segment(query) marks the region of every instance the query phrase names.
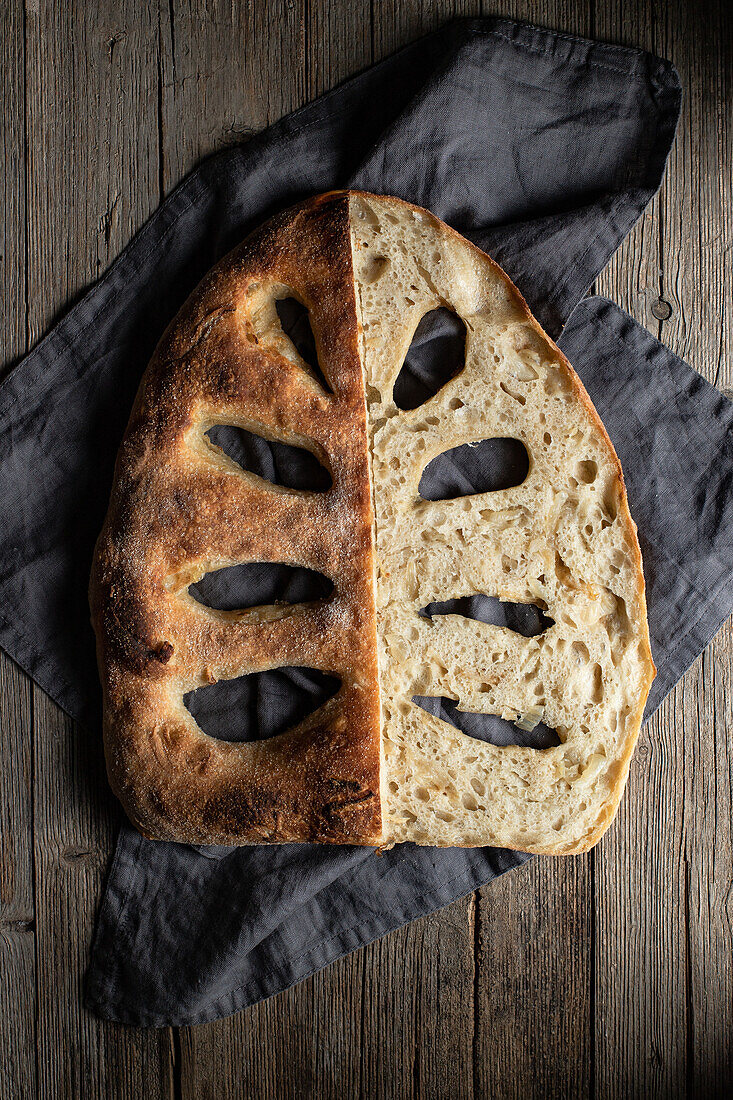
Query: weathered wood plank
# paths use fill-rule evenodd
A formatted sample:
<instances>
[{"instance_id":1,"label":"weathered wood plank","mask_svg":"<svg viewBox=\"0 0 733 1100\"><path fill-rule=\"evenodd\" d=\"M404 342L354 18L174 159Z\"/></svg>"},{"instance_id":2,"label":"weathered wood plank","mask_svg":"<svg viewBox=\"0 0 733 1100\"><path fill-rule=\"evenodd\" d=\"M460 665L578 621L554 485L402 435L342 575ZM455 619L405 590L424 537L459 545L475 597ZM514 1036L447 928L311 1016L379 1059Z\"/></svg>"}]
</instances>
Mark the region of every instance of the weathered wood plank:
<instances>
[{"instance_id":1,"label":"weathered wood plank","mask_svg":"<svg viewBox=\"0 0 733 1100\"><path fill-rule=\"evenodd\" d=\"M633 764L628 795L609 846L598 848L597 1027L597 1089L599 1095L721 1095L731 1075L732 990L731 985L731 757L724 733L730 714L724 702L730 679L731 648L729 627L696 663L644 733ZM726 382L731 344L729 296L731 257L731 136L730 31L720 3L706 3L704 12L683 4L609 4L598 11L598 32L613 39L644 46L672 59L680 71L685 96L678 138L660 194L598 285L713 382Z\"/></svg>"},{"instance_id":2,"label":"weathered wood plank","mask_svg":"<svg viewBox=\"0 0 733 1100\"><path fill-rule=\"evenodd\" d=\"M477 1095L506 1098L547 1097L579 1097L589 1095L592 1081L592 1035L590 1027L592 965L593 905L590 857L582 856L560 861L540 857L479 892L477 940L480 980L476 1019L474 1071Z\"/></svg>"},{"instance_id":3,"label":"weathered wood plank","mask_svg":"<svg viewBox=\"0 0 733 1100\"><path fill-rule=\"evenodd\" d=\"M305 85L305 102L318 97L372 63L373 59L371 0L355 0L350 4L336 5L328 0L310 0L304 25L305 52L304 59L306 76Z\"/></svg>"},{"instance_id":4,"label":"weathered wood plank","mask_svg":"<svg viewBox=\"0 0 733 1100\"><path fill-rule=\"evenodd\" d=\"M25 213L25 152L26 142L24 109L25 89L25 51L22 7L17 4L5 4L0 11L0 91L0 146L2 157L2 169L0 215L0 315L3 335L3 349L0 364L0 378L4 375L18 357L24 353L26 344Z\"/></svg>"},{"instance_id":5,"label":"weathered wood plank","mask_svg":"<svg viewBox=\"0 0 733 1100\"><path fill-rule=\"evenodd\" d=\"M496 5L489 0L483 0L483 14L487 16L497 16L533 24L542 28L589 37L592 33L593 11L593 0L506 0Z\"/></svg>"},{"instance_id":6,"label":"weathered wood plank","mask_svg":"<svg viewBox=\"0 0 733 1100\"><path fill-rule=\"evenodd\" d=\"M30 680L0 651L0 730L2 766L0 770L0 1051L0 1095L25 1100L36 1095L35 1032L35 940L34 927L32 714ZM0 305L4 343L1 373L26 350L25 215L25 59L22 8L17 4L3 6L0 12L0 139L2 143L2 200L0 204Z\"/></svg>"},{"instance_id":7,"label":"weathered wood plank","mask_svg":"<svg viewBox=\"0 0 733 1100\"><path fill-rule=\"evenodd\" d=\"M676 712L682 699L680 686L644 730L631 768L629 785L616 822L596 854L596 978L595 1065L597 1094L610 1097L634 1095L670 1097L684 1094L685 1040L684 897L679 855L682 841L683 793L678 777Z\"/></svg>"},{"instance_id":8,"label":"weathered wood plank","mask_svg":"<svg viewBox=\"0 0 733 1100\"><path fill-rule=\"evenodd\" d=\"M162 165L161 180L163 191L168 192L206 156L245 139L307 101L305 51L308 23L305 0L293 0L280 4L233 4L217 0L203 6L195 0L172 0L160 7L160 35L165 48L162 55L160 129Z\"/></svg>"},{"instance_id":9,"label":"weathered wood plank","mask_svg":"<svg viewBox=\"0 0 733 1100\"><path fill-rule=\"evenodd\" d=\"M663 24L662 51L676 62L686 92L679 136L661 194L664 217L661 253L664 271L665 296L673 307L671 317L664 324L663 337L670 347L721 388L730 388L733 381L733 316L731 310L731 278L733 274L733 28L726 0L709 0L692 8L678 0L670 0ZM733 804L733 753L730 740L733 675L732 621L686 676L682 688L682 724L677 715L677 775L684 792L679 875L684 906L682 958L686 995L683 1041L685 1046L685 1085L688 1096L724 1096L733 1080Z\"/></svg>"},{"instance_id":10,"label":"weathered wood plank","mask_svg":"<svg viewBox=\"0 0 733 1100\"><path fill-rule=\"evenodd\" d=\"M28 318L30 342L35 342L68 301L99 275L158 202L158 152L156 139L157 27L144 7L135 4L55 6L35 4L26 5L28 166ZM81 988L106 863L119 816L105 779L100 732L77 727L34 687L34 810L37 949L38 1094L53 1097L162 1095L169 1085L168 1037L161 1033L105 1025L81 1007Z\"/></svg>"},{"instance_id":11,"label":"weathered wood plank","mask_svg":"<svg viewBox=\"0 0 733 1100\"><path fill-rule=\"evenodd\" d=\"M33 842L33 807L32 712L30 680L0 651L0 728L2 740L0 778L0 1042L3 1055L0 1059L0 1095L24 1100L36 1096L37 1082L35 1051L35 989L36 965Z\"/></svg>"},{"instance_id":12,"label":"weathered wood plank","mask_svg":"<svg viewBox=\"0 0 733 1100\"><path fill-rule=\"evenodd\" d=\"M183 1100L236 1100L243 1095L265 1100L302 1100L309 1098L337 1098L343 1096L346 1082L354 1095L359 1095L361 1078L360 1045L351 1041L360 1028L363 979L363 957L361 953L313 976L297 987L232 1018L196 1028L181 1029Z\"/></svg>"},{"instance_id":13,"label":"weathered wood plank","mask_svg":"<svg viewBox=\"0 0 733 1100\"><path fill-rule=\"evenodd\" d=\"M666 17L660 28L659 50L673 59L680 73L684 94L679 132L659 197L663 205L662 246L660 250L665 296L673 308L669 320L664 323L663 337L670 347L711 381L723 389L733 387L733 313L730 308L733 267L733 25L727 0L706 0L692 9L681 0L669 0Z\"/></svg>"},{"instance_id":14,"label":"weathered wood plank","mask_svg":"<svg viewBox=\"0 0 733 1100\"><path fill-rule=\"evenodd\" d=\"M595 1082L598 1095L623 1097L634 1091L649 1096L676 1096L684 1090L684 1039L685 973L681 963L684 940L682 881L679 874L678 855L681 838L682 790L677 778L676 757L682 741L674 720L682 689L678 688L642 733L632 765L627 792L615 825L594 854L597 934L595 956ZM659 302L666 301L662 257L663 223L662 202L658 195L597 282L597 291L608 295L651 331L666 338L656 314L664 313ZM632 8L615 4L604 5L596 14L596 33L607 40L663 52L650 6L642 0Z\"/></svg>"},{"instance_id":15,"label":"weathered wood plank","mask_svg":"<svg viewBox=\"0 0 733 1100\"><path fill-rule=\"evenodd\" d=\"M685 844L684 867L685 929L685 963L687 978L687 1012L685 1027L687 1095L724 1098L728 1093L733 1076L733 849L731 834L733 815L733 769L730 732L733 727L733 619L729 621L696 666L693 683L685 691L685 728L694 747L694 767L685 769Z\"/></svg>"},{"instance_id":16,"label":"weathered wood plank","mask_svg":"<svg viewBox=\"0 0 733 1100\"><path fill-rule=\"evenodd\" d=\"M666 312L660 298L665 294L663 283L663 271L660 261L660 236L662 221L660 196L657 195L597 280L596 292L610 297L636 320L656 335L660 336L660 321L657 315ZM632 4L612 3L598 6L594 14L593 27L595 35L601 40L646 49L652 52L662 52L657 37L657 22L652 16L653 3L648 0L635 0Z\"/></svg>"},{"instance_id":17,"label":"weathered wood plank","mask_svg":"<svg viewBox=\"0 0 733 1100\"><path fill-rule=\"evenodd\" d=\"M469 896L384 938L366 950L362 1040L363 1095L381 1097L450 1097L465 1098L473 1096L473 1014L475 969L474 965L473 896Z\"/></svg>"}]
</instances>

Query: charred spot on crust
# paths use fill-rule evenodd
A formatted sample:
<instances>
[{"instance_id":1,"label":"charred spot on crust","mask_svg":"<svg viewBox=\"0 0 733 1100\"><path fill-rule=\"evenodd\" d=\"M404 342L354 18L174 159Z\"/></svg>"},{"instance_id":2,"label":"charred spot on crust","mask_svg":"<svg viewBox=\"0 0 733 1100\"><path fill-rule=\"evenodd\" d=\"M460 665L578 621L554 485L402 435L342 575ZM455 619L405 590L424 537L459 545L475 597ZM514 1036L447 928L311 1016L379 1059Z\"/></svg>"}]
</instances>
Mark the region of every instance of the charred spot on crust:
<instances>
[{"instance_id":1,"label":"charred spot on crust","mask_svg":"<svg viewBox=\"0 0 733 1100\"><path fill-rule=\"evenodd\" d=\"M228 360L220 363L217 373L211 378L210 385L210 391L213 398L217 398L222 400L237 394L239 382L239 374L232 362Z\"/></svg>"},{"instance_id":2,"label":"charred spot on crust","mask_svg":"<svg viewBox=\"0 0 733 1100\"><path fill-rule=\"evenodd\" d=\"M264 788L257 790L250 789L246 794L241 790L226 789L207 798L201 809L201 822L203 826L225 835L236 835L244 830L264 830L271 833L277 825L277 816L281 809L276 796Z\"/></svg>"},{"instance_id":3,"label":"charred spot on crust","mask_svg":"<svg viewBox=\"0 0 733 1100\"><path fill-rule=\"evenodd\" d=\"M165 639L161 642L152 636L153 623L150 616L145 614L144 605L124 584L110 584L102 596L102 616L104 624L104 633L111 652L131 671L138 674L161 675L174 654L174 645Z\"/></svg>"},{"instance_id":4,"label":"charred spot on crust","mask_svg":"<svg viewBox=\"0 0 733 1100\"><path fill-rule=\"evenodd\" d=\"M333 800L324 804L321 811L323 817L330 827L337 827L342 825L342 815L344 811L360 805L375 798L374 792L369 789L351 797L346 797ZM358 790L358 784L356 786Z\"/></svg>"},{"instance_id":5,"label":"charred spot on crust","mask_svg":"<svg viewBox=\"0 0 733 1100\"><path fill-rule=\"evenodd\" d=\"M361 790L361 785L357 781L345 779L338 779L328 777L324 783L335 791L346 791L357 792Z\"/></svg>"},{"instance_id":6,"label":"charred spot on crust","mask_svg":"<svg viewBox=\"0 0 733 1100\"><path fill-rule=\"evenodd\" d=\"M148 799L149 805L155 816L161 817L164 816L165 810L165 804L161 795L157 789L151 788L148 793Z\"/></svg>"},{"instance_id":7,"label":"charred spot on crust","mask_svg":"<svg viewBox=\"0 0 733 1100\"><path fill-rule=\"evenodd\" d=\"M158 648L151 651L151 655L159 662L162 664L166 664L172 658L174 651L174 647L170 642L164 641Z\"/></svg>"}]
</instances>

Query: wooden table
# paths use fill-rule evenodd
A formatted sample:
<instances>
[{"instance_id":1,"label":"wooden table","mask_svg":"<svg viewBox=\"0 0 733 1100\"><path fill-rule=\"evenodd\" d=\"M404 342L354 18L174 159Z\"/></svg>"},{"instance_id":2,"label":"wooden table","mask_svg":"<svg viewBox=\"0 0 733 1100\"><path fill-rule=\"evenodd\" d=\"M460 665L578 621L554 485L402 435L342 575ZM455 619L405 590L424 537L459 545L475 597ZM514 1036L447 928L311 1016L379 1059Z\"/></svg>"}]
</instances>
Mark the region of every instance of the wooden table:
<instances>
[{"instance_id":1,"label":"wooden table","mask_svg":"<svg viewBox=\"0 0 733 1100\"><path fill-rule=\"evenodd\" d=\"M711 1097L733 1080L732 813L733 640L729 621L642 733L618 821L587 857L541 860L331 966L291 991L227 1020L195 1028L143 1030L102 1023L83 1009L79 996L96 910L118 817L107 796L100 743L69 720L11 661L1 654L0 1094L1 1098L307 1097ZM273 0L186 2L6 0L2 5L3 219L4 360L7 366L33 346L57 316L106 268L164 197L201 158L264 127L361 68L457 14L505 14L569 32L647 48L676 62L685 92L680 130L660 193L597 285L720 388L732 388L733 201L733 20L726 0L555 0L503 2L403 0Z\"/></svg>"}]
</instances>

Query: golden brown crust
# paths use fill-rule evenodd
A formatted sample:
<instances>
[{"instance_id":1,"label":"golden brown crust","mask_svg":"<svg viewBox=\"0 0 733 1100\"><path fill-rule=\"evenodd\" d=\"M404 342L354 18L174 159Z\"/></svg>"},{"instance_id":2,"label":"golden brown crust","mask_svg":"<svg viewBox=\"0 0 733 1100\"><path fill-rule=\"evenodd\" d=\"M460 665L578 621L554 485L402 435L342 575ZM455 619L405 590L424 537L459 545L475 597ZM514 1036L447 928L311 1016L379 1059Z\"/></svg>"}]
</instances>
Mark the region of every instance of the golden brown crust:
<instances>
[{"instance_id":1,"label":"golden brown crust","mask_svg":"<svg viewBox=\"0 0 733 1100\"><path fill-rule=\"evenodd\" d=\"M373 587L372 512L369 485L363 381L359 355L346 195L319 197L271 221L219 264L198 287L165 334L144 377L118 458L110 508L97 547L89 592L105 702L105 743L110 781L134 823L148 836L179 841L223 844L278 841L378 842L380 836L378 687ZM206 737L183 705L183 694L204 684L282 665L312 666L342 679L339 693L296 728L263 743L231 743ZM190 598L187 586L210 569L247 561L296 563L326 574L336 586L330 600L261 612L216 612ZM308 447L330 468L333 486L317 495L274 487L239 469L209 442L204 432L215 423L238 424L271 438ZM262 328L261 311L273 303L273 296L295 296L308 308L321 366L334 393L326 393L280 332Z\"/></svg>"}]
</instances>

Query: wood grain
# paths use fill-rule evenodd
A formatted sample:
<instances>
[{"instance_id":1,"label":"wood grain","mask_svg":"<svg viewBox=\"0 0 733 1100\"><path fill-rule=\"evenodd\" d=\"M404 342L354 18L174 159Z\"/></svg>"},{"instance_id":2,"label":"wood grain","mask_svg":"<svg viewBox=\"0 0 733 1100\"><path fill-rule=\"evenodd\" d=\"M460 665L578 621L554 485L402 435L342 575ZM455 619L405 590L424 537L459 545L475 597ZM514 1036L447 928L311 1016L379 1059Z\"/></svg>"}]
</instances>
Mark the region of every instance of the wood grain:
<instances>
[{"instance_id":1,"label":"wood grain","mask_svg":"<svg viewBox=\"0 0 733 1100\"><path fill-rule=\"evenodd\" d=\"M495 893L490 885L480 892L477 943L481 973L475 1044L474 1078L477 1096L526 1097L577 1097L591 1094L593 1062L591 1016L593 917L592 879L589 856L562 861L566 868L559 876L556 860L541 858L504 877Z\"/></svg>"},{"instance_id":2,"label":"wood grain","mask_svg":"<svg viewBox=\"0 0 733 1100\"><path fill-rule=\"evenodd\" d=\"M37 1094L35 1036L35 909L34 898L32 709L30 680L0 651L0 869L0 1070L0 1095L25 1100ZM2 200L0 204L1 264L0 303L4 341L3 366L0 372L26 351L26 284L25 275L26 227L25 179L25 59L22 10L4 6L0 12L0 133L2 140Z\"/></svg>"},{"instance_id":3,"label":"wood grain","mask_svg":"<svg viewBox=\"0 0 733 1100\"><path fill-rule=\"evenodd\" d=\"M594 854L594 875L596 887L595 1019L594 1023L595 1075L599 1095L611 1097L631 1095L670 1096L685 1094L685 1064L684 1021L685 979L679 956L684 930L678 859L681 789L674 779L675 739L675 693L643 731L632 765L627 793L614 829ZM655 316L664 293L662 266L662 202L658 195L597 282L597 292L608 295L658 336L660 323ZM596 33L602 38L630 45L629 32L642 13L609 6L596 13ZM633 44L661 53L655 20L647 18L633 36ZM663 807L664 831L649 813L650 804ZM658 912L652 899L665 900ZM640 850L649 858L638 859Z\"/></svg>"},{"instance_id":4,"label":"wood grain","mask_svg":"<svg viewBox=\"0 0 733 1100\"><path fill-rule=\"evenodd\" d=\"M157 204L158 155L155 124L157 28L137 4L106 5L28 5L25 14L27 163L28 197L27 229L28 341L33 345L56 315L104 269ZM53 1097L137 1096L162 1093L169 1079L167 1038L157 1032L128 1029L103 1023L82 1008L81 989L106 862L120 815L108 793L98 731L77 728L38 688L33 687L33 811L36 935L36 1033L39 1095Z\"/></svg>"},{"instance_id":5,"label":"wood grain","mask_svg":"<svg viewBox=\"0 0 733 1100\"><path fill-rule=\"evenodd\" d=\"M161 72L159 133L161 193L167 193L205 156L240 142L307 101L304 50L306 25L306 0L293 0L269 6L261 3L235 4L216 0L203 5L195 0L174 0L160 5L159 27Z\"/></svg>"},{"instance_id":6,"label":"wood grain","mask_svg":"<svg viewBox=\"0 0 733 1100\"><path fill-rule=\"evenodd\" d=\"M727 5L706 1L693 8L676 0L661 25L660 51L675 57L686 92L679 135L660 196L663 213L661 260L663 293L673 309L663 328L663 341L720 388L730 388L733 377L733 319L730 308L733 267L732 181L733 163L733 27ZM681 705L673 725L676 735L675 783L682 788L681 831L678 872L684 910L682 959L685 975L685 1082L687 1095L722 1096L728 1092L733 1075L733 1031L730 1012L733 1005L733 877L731 713L733 648L730 623L690 670L679 688Z\"/></svg>"},{"instance_id":7,"label":"wood grain","mask_svg":"<svg viewBox=\"0 0 733 1100\"><path fill-rule=\"evenodd\" d=\"M723 732L731 727L720 689L730 682L730 624L684 678L643 733L632 767L629 791L608 843L598 847L596 859L596 897L605 901L598 908L596 1019L597 1089L600 1096L722 1096L731 1077L730 1007L733 1003L731 984L731 753ZM731 349L730 288L731 250L731 35L721 4L638 5L608 6L598 12L596 32L611 40L643 46L676 62L685 92L680 126L662 189L597 285L712 382L727 382Z\"/></svg>"},{"instance_id":8,"label":"wood grain","mask_svg":"<svg viewBox=\"0 0 733 1100\"><path fill-rule=\"evenodd\" d=\"M533 1097L722 1096L733 1076L732 845L733 628L730 622L693 667L642 736L619 819L597 850L577 860L537 860L483 890L364 949L250 1011L203 1027L146 1031L103 1024L81 1008L80 985L118 813L107 792L98 737L77 728L0 653L0 715L4 765L0 772L0 1025L6 1058L0 1060L0 1095L159 1097ZM733 390L731 287L733 280L733 28L724 0L540 0L475 0L285 0L283 4L182 0L64 5L45 0L12 0L2 8L4 200L1 294L6 364L24 352L71 301L104 270L165 194L206 155L242 139L417 36L458 15L501 14L570 32L652 49L677 63L686 93L679 135L661 192L598 281L598 291L607 294L719 386Z\"/></svg>"}]
</instances>

